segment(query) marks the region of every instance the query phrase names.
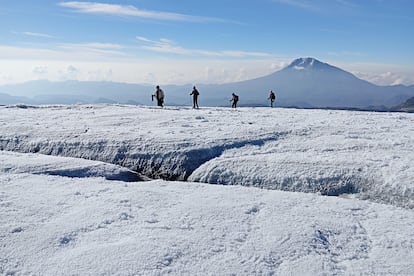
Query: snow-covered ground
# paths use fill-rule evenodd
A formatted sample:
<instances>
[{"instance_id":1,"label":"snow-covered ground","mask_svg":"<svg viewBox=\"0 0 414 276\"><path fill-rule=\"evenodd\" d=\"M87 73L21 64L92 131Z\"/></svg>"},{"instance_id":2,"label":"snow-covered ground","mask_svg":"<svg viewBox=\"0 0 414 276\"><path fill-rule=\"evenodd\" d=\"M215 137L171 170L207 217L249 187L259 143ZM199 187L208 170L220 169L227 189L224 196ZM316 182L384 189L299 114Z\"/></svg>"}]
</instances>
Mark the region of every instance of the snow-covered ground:
<instances>
[{"instance_id":1,"label":"snow-covered ground","mask_svg":"<svg viewBox=\"0 0 414 276\"><path fill-rule=\"evenodd\" d=\"M95 168L94 172L79 173L76 178L67 177L74 168L66 166L67 160L35 154L22 154L1 152L2 160L11 159L7 164L1 163L0 185L0 275L159 275L170 273L177 275L410 275L414 270L414 214L412 210L358 200L319 196L314 194L295 193L236 186L225 186L156 180L147 182L125 182L114 180L110 181L101 176L113 173L113 168L71 159L76 164ZM56 175L48 174L59 169L61 173ZM39 174L44 168L48 168L48 173ZM22 168L30 162L27 171Z\"/></svg>"},{"instance_id":2,"label":"snow-covered ground","mask_svg":"<svg viewBox=\"0 0 414 276\"><path fill-rule=\"evenodd\" d=\"M169 180L185 180L218 184L253 186L290 191L316 192L327 195L354 194L358 197L410 208L414 208L414 115L401 113L382 113L316 110L245 108L234 110L227 108L204 108L199 110L169 107L162 109L148 107L98 105L86 106L29 107L25 106L0 107L0 150L30 152L90 159L119 165L152 178L161 178Z\"/></svg>"},{"instance_id":3,"label":"snow-covered ground","mask_svg":"<svg viewBox=\"0 0 414 276\"><path fill-rule=\"evenodd\" d=\"M198 110L168 107L163 109L131 106L97 105L93 106L59 106L39 107L17 106L0 107L0 275L157 275L171 273L175 275L411 275L414 270L414 182L414 114L256 108L227 109L223 108L205 108ZM156 180L133 182L151 177L182 181ZM342 195L338 197L326 197L319 194ZM212 185L193 181L228 185Z\"/></svg>"}]
</instances>

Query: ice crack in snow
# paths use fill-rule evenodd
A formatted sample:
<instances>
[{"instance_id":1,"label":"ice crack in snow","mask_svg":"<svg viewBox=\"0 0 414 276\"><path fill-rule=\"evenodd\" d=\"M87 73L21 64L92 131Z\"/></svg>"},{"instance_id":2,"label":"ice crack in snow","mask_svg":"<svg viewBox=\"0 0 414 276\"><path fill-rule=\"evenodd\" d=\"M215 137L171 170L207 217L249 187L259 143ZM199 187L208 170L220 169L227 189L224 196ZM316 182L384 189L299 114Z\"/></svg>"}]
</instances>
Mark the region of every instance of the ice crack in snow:
<instances>
[{"instance_id":1,"label":"ice crack in snow","mask_svg":"<svg viewBox=\"0 0 414 276\"><path fill-rule=\"evenodd\" d=\"M335 111L276 109L204 109L195 111L177 107L162 109L122 106L61 106L32 108L27 105L17 108L1 108L0 149L19 152L78 158L99 161L119 166L118 170L100 165L98 169L93 165L88 165L77 160L66 161L63 169L60 164L36 167L33 161L16 168L7 164L0 168L2 173L19 173L46 174L67 177L103 177L110 180L134 181L161 178L167 180L190 181L217 184L250 186L288 191L309 192L335 196L354 193L360 198L410 208L414 207L412 177L414 170L412 163L413 158L412 117L399 115ZM2 163L6 163L8 158L3 156ZM79 166L70 166L76 162Z\"/></svg>"},{"instance_id":2,"label":"ice crack in snow","mask_svg":"<svg viewBox=\"0 0 414 276\"><path fill-rule=\"evenodd\" d=\"M219 156L225 151L231 149L239 149L249 145L254 146L261 146L270 141L275 141L281 136L286 135L286 132L263 135L254 139L240 140L232 142L225 141L221 144L217 143L207 147L198 147L194 144L190 144L186 146L179 145L177 150L172 149L164 151L156 148L152 151L144 150L143 153L139 145L113 144L108 141L89 142L83 143L79 142L69 143L63 141L49 142L23 142L19 139L0 139L0 149L22 152L40 153L48 155L84 158L105 162L121 166L142 174L150 178L160 178L174 181L176 180L185 181L191 174L195 170L204 163ZM90 168L84 168L76 170L63 170L43 171L42 173L56 175L73 177L81 175L86 176L92 174ZM145 179L142 176L129 174L125 172L120 172L119 174L105 177L110 180L116 180L137 181Z\"/></svg>"}]
</instances>

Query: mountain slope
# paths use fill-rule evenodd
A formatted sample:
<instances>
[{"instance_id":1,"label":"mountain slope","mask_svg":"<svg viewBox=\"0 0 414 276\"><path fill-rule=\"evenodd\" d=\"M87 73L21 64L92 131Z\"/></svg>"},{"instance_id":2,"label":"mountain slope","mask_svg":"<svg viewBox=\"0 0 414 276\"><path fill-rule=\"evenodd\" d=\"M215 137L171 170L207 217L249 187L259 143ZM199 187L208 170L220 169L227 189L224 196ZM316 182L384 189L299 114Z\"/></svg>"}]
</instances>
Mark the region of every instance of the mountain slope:
<instances>
[{"instance_id":1,"label":"mountain slope","mask_svg":"<svg viewBox=\"0 0 414 276\"><path fill-rule=\"evenodd\" d=\"M394 107L391 109L394 111L414 112L414 97L412 97L410 98L402 104Z\"/></svg>"},{"instance_id":2,"label":"mountain slope","mask_svg":"<svg viewBox=\"0 0 414 276\"><path fill-rule=\"evenodd\" d=\"M25 97L13 96L10 95L5 93L0 93L0 105L11 104L23 103L24 102L30 101L30 99Z\"/></svg>"},{"instance_id":3,"label":"mountain slope","mask_svg":"<svg viewBox=\"0 0 414 276\"><path fill-rule=\"evenodd\" d=\"M42 80L37 80L19 84L0 86L0 91L7 94L22 97L26 97L25 103L32 104L64 104L87 103L124 103L139 104L138 99L143 98L138 95L140 91L145 91L149 99L152 87L148 85L144 85L109 82L83 82L75 81L53 82Z\"/></svg>"}]
</instances>

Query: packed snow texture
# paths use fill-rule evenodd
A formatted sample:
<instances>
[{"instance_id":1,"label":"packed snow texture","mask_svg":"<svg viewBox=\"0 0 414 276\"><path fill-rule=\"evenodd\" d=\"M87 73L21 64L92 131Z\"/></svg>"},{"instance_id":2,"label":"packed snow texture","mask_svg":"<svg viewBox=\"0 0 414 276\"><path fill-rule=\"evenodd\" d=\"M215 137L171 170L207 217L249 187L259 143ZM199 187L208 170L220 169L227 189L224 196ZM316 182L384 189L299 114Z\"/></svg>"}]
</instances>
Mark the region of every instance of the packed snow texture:
<instances>
[{"instance_id":1,"label":"packed snow texture","mask_svg":"<svg viewBox=\"0 0 414 276\"><path fill-rule=\"evenodd\" d=\"M413 206L414 114L256 108L229 109L211 108L196 110L185 108L156 108L114 105L33 107L21 105L0 108L0 275L316 275L411 275L414 270L414 217ZM128 181L146 180L150 177L188 182L157 180L133 182ZM356 197L387 203L383 204L361 200ZM328 198L319 194L342 196ZM212 185L190 181L229 185Z\"/></svg>"},{"instance_id":2,"label":"packed snow texture","mask_svg":"<svg viewBox=\"0 0 414 276\"><path fill-rule=\"evenodd\" d=\"M294 193L237 186L226 186L157 180L144 182L132 182L110 181L101 176L113 173L113 168L106 166L98 166L93 162L54 158L38 154L21 154L0 151L1 160L9 159L8 163L0 163L0 275L264 275L411 275L414 270L414 234L413 230L414 214L411 210L359 200L320 196L315 194ZM68 177L73 168L66 166L73 161L77 166L98 167L96 177L89 172L80 170L76 178ZM62 167L60 175L38 174L45 168L52 170Z\"/></svg>"},{"instance_id":3,"label":"packed snow texture","mask_svg":"<svg viewBox=\"0 0 414 276\"><path fill-rule=\"evenodd\" d=\"M234 110L229 108L203 108L198 110L182 107L159 108L115 105L93 105L89 106L48 106L44 107L16 106L0 107L0 149L4 150L83 158L119 165L148 177L218 184L251 186L289 191L313 192L328 195L356 194L358 197L409 208L414 208L414 114L359 112L346 111L255 108L243 108Z\"/></svg>"}]
</instances>

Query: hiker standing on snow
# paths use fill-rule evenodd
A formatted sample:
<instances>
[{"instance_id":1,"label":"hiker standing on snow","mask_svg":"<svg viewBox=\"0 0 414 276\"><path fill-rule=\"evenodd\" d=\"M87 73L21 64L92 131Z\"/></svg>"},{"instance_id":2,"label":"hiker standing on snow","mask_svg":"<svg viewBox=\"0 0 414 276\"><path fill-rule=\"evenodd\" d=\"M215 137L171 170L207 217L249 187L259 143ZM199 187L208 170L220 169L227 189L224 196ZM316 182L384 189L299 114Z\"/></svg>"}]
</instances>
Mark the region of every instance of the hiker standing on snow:
<instances>
[{"instance_id":1,"label":"hiker standing on snow","mask_svg":"<svg viewBox=\"0 0 414 276\"><path fill-rule=\"evenodd\" d=\"M232 104L232 108L236 108L237 107L237 103L239 99L238 95L237 95L234 93L232 93L232 99L230 101L234 102Z\"/></svg>"},{"instance_id":2,"label":"hiker standing on snow","mask_svg":"<svg viewBox=\"0 0 414 276\"><path fill-rule=\"evenodd\" d=\"M197 109L199 108L198 103L198 99L199 93L195 86L194 85L193 90L190 95L194 96L193 97L193 108L197 108Z\"/></svg>"},{"instance_id":3,"label":"hiker standing on snow","mask_svg":"<svg viewBox=\"0 0 414 276\"><path fill-rule=\"evenodd\" d=\"M164 101L164 93L162 89L157 85L156 87L156 91L155 92L152 96L152 101L154 100L154 96L157 100L157 106L162 107L163 107Z\"/></svg>"},{"instance_id":4,"label":"hiker standing on snow","mask_svg":"<svg viewBox=\"0 0 414 276\"><path fill-rule=\"evenodd\" d=\"M273 104L276 98L275 94L271 89L270 92L268 100L269 98L270 100L270 104L272 108L273 106Z\"/></svg>"}]
</instances>

